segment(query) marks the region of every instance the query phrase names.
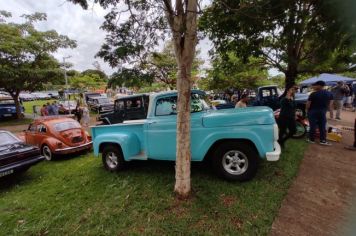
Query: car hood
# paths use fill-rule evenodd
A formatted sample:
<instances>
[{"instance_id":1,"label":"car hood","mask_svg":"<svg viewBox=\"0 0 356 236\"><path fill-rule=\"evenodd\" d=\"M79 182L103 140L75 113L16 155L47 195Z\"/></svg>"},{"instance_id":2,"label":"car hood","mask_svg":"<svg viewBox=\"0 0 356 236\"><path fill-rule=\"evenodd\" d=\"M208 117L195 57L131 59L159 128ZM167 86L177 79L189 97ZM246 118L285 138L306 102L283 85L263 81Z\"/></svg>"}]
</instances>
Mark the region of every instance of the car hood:
<instances>
[{"instance_id":1,"label":"car hood","mask_svg":"<svg viewBox=\"0 0 356 236\"><path fill-rule=\"evenodd\" d=\"M261 106L259 107L251 107L234 109L216 110L212 110L207 112L203 117L203 127L217 127L236 126L259 125L275 124L272 108L266 107Z\"/></svg>"},{"instance_id":2,"label":"car hood","mask_svg":"<svg viewBox=\"0 0 356 236\"><path fill-rule=\"evenodd\" d=\"M25 159L28 157L41 154L38 148L34 146L28 145L20 142L12 145L2 146L0 146L0 166L3 165L7 164L8 162L12 160L12 161L20 159Z\"/></svg>"}]
</instances>

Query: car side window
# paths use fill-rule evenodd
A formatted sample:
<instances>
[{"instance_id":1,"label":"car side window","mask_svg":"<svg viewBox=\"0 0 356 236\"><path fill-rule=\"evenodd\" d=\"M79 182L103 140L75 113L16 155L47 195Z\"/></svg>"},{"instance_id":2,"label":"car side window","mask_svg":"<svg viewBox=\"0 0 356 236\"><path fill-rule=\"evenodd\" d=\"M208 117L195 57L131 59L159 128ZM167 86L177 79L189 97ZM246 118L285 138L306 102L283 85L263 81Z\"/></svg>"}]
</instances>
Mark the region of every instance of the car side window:
<instances>
[{"instance_id":1,"label":"car side window","mask_svg":"<svg viewBox=\"0 0 356 236\"><path fill-rule=\"evenodd\" d=\"M115 110L118 111L124 110L124 101L117 101L115 104Z\"/></svg>"},{"instance_id":2,"label":"car side window","mask_svg":"<svg viewBox=\"0 0 356 236\"><path fill-rule=\"evenodd\" d=\"M173 97L161 98L157 100L156 105L155 115L158 116L176 115L177 113L176 109L177 105L177 97L175 96Z\"/></svg>"},{"instance_id":3,"label":"car side window","mask_svg":"<svg viewBox=\"0 0 356 236\"><path fill-rule=\"evenodd\" d=\"M28 130L31 132L35 132L36 130L36 125L34 124L30 124Z\"/></svg>"},{"instance_id":4,"label":"car side window","mask_svg":"<svg viewBox=\"0 0 356 236\"><path fill-rule=\"evenodd\" d=\"M40 133L46 133L47 129L46 131L46 126L42 124L41 124L37 126L37 131Z\"/></svg>"},{"instance_id":5,"label":"car side window","mask_svg":"<svg viewBox=\"0 0 356 236\"><path fill-rule=\"evenodd\" d=\"M271 91L269 90L264 89L263 91L262 89L262 97L270 97L271 95Z\"/></svg>"}]
</instances>

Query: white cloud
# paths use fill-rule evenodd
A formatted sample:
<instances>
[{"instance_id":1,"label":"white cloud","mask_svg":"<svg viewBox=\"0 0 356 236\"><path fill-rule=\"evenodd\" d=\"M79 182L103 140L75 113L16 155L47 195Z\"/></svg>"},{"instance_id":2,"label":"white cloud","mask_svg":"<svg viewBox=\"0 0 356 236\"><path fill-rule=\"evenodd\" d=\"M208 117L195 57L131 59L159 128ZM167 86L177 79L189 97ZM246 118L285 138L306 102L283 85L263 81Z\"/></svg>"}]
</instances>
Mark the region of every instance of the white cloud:
<instances>
[{"instance_id":1,"label":"white cloud","mask_svg":"<svg viewBox=\"0 0 356 236\"><path fill-rule=\"evenodd\" d=\"M72 55L72 57L66 60L74 64L73 68L81 71L86 69L93 68L92 64L94 61L98 61L105 72L111 74L113 71L108 64L104 62L99 58L94 58L95 55L104 41L105 32L99 29L99 28L104 20L105 10L96 4L89 10L84 10L79 6L66 1L67 0L11 0L0 0L0 9L12 12L14 21L21 22L21 14L30 14L36 12L42 12L47 14L47 21L38 23L36 25L39 30L55 30L59 33L65 35L77 41L78 46L74 49L59 49L54 55L60 62L64 56Z\"/></svg>"},{"instance_id":2,"label":"white cloud","mask_svg":"<svg viewBox=\"0 0 356 236\"><path fill-rule=\"evenodd\" d=\"M106 33L99 29L108 10L104 9L98 4L91 5L89 10L84 10L78 5L73 4L65 0L0 0L0 10L4 10L12 12L13 16L12 20L19 22L22 14L30 14L36 12L42 12L47 14L47 22L40 22L36 24L37 28L41 30L55 30L59 33L65 35L77 41L78 46L74 49L60 49L53 55L62 62L62 58L69 55L72 57L66 60L72 63L74 69L82 71L86 69L93 68L92 63L97 60L103 69L107 74L111 74L116 69L112 69L109 65L99 58L94 58L95 54L98 52L104 40ZM200 57L206 61L204 67L209 66L208 60L208 51L212 46L210 40L204 39L198 46L201 52Z\"/></svg>"}]
</instances>

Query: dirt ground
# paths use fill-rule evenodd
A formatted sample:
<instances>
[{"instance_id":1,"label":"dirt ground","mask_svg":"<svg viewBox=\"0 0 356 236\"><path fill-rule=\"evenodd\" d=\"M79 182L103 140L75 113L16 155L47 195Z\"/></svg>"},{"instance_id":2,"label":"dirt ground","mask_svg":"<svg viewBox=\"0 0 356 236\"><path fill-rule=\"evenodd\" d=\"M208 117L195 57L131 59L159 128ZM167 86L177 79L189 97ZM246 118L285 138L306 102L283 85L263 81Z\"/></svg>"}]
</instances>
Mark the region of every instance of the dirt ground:
<instances>
[{"instance_id":1,"label":"dirt ground","mask_svg":"<svg viewBox=\"0 0 356 236\"><path fill-rule=\"evenodd\" d=\"M353 135L352 131L347 129L343 131L343 140L339 143L334 143L329 147L322 146L318 144L311 144L307 149L298 174L287 195L283 202L278 215L273 224L270 235L274 236L279 235L349 235L356 235L355 222L356 213L355 209L356 205L356 151L345 150L344 146L353 144ZM353 123L356 113L348 112L343 112L342 117L343 121L328 121L331 125L348 128L353 127Z\"/></svg>"}]
</instances>

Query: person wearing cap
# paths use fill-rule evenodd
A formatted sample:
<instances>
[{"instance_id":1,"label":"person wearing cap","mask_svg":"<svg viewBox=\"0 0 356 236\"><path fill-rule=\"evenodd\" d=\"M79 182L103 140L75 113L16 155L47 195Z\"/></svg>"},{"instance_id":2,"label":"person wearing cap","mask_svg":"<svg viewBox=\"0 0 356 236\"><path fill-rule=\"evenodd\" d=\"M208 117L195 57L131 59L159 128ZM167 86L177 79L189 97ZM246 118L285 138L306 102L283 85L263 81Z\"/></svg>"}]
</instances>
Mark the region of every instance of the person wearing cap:
<instances>
[{"instance_id":1,"label":"person wearing cap","mask_svg":"<svg viewBox=\"0 0 356 236\"><path fill-rule=\"evenodd\" d=\"M344 101L344 97L349 93L348 85L347 87L342 81L338 81L336 86L332 88L331 92L333 96L333 101L334 99L333 105L330 110L330 118L332 119L334 118L333 113L334 110L336 110L336 118L337 120L341 120L341 118L340 116Z\"/></svg>"},{"instance_id":2,"label":"person wearing cap","mask_svg":"<svg viewBox=\"0 0 356 236\"><path fill-rule=\"evenodd\" d=\"M332 145L326 141L326 114L328 109L331 108L333 101L333 96L331 93L324 89L325 85L325 81L318 81L313 84L314 92L310 94L306 105L306 109L310 125L309 138L307 141L310 143L315 143L315 136L316 128L319 127L320 137L320 145Z\"/></svg>"}]
</instances>

